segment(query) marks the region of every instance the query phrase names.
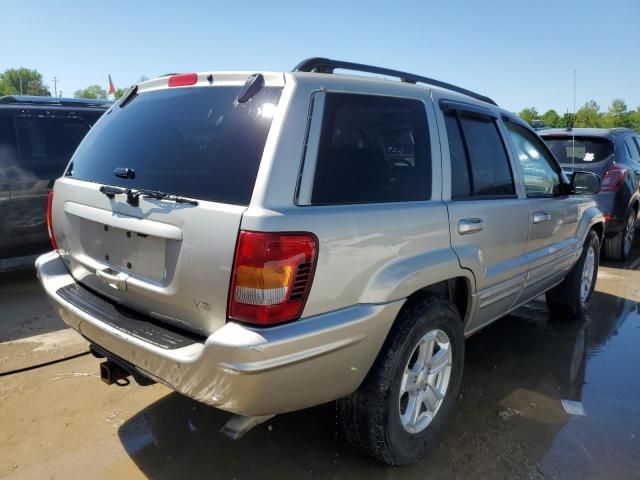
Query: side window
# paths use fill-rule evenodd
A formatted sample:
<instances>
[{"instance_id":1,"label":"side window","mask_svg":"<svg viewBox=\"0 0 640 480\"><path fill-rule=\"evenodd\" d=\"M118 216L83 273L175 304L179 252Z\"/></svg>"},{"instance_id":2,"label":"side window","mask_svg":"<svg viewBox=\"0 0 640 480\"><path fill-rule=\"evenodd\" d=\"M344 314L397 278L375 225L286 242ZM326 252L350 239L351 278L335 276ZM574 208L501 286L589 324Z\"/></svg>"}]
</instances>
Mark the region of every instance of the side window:
<instances>
[{"instance_id":1,"label":"side window","mask_svg":"<svg viewBox=\"0 0 640 480\"><path fill-rule=\"evenodd\" d=\"M457 115L453 114L445 114L445 122L447 131L451 164L452 190L452 198L470 197L471 193L471 186L468 161L463 138Z\"/></svg>"},{"instance_id":2,"label":"side window","mask_svg":"<svg viewBox=\"0 0 640 480\"><path fill-rule=\"evenodd\" d=\"M18 116L16 120L20 158L20 166L38 178L53 178L61 175L66 164L70 159L76 148L90 128L83 119L72 117L52 117Z\"/></svg>"},{"instance_id":3,"label":"side window","mask_svg":"<svg viewBox=\"0 0 640 480\"><path fill-rule=\"evenodd\" d=\"M457 199L468 197L499 197L515 195L515 188L507 154L494 118L488 116L468 115L463 112L448 112L445 117L450 153L452 173L452 198Z\"/></svg>"},{"instance_id":4,"label":"side window","mask_svg":"<svg viewBox=\"0 0 640 480\"><path fill-rule=\"evenodd\" d=\"M430 198L431 180L431 164L425 107L421 101L368 95L329 93L326 97L315 175L311 199L311 204L343 204L426 200Z\"/></svg>"},{"instance_id":5,"label":"side window","mask_svg":"<svg viewBox=\"0 0 640 480\"><path fill-rule=\"evenodd\" d=\"M640 163L640 154L638 149L637 140L635 137L627 137L625 140L630 158L635 162Z\"/></svg>"},{"instance_id":6,"label":"side window","mask_svg":"<svg viewBox=\"0 0 640 480\"><path fill-rule=\"evenodd\" d=\"M634 136L633 139L634 142L639 155L640 157L640 138L636 136Z\"/></svg>"},{"instance_id":7,"label":"side window","mask_svg":"<svg viewBox=\"0 0 640 480\"><path fill-rule=\"evenodd\" d=\"M547 151L542 142L535 134L523 127L512 122L504 121L507 127L517 156L523 172L527 196L550 196L560 194L560 178L556 161L551 156Z\"/></svg>"}]
</instances>

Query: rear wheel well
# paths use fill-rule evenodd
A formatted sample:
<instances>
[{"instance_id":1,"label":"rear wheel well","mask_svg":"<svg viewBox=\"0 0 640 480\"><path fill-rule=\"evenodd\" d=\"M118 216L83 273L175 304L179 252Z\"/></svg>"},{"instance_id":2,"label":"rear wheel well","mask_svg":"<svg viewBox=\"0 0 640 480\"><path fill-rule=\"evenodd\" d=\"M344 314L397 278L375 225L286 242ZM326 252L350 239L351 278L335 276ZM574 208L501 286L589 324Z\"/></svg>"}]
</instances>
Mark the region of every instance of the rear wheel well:
<instances>
[{"instance_id":1,"label":"rear wheel well","mask_svg":"<svg viewBox=\"0 0 640 480\"><path fill-rule=\"evenodd\" d=\"M594 230L598 236L599 241L600 245L602 245L604 234L604 225L601 223L597 223L592 226L592 230Z\"/></svg>"},{"instance_id":2,"label":"rear wheel well","mask_svg":"<svg viewBox=\"0 0 640 480\"><path fill-rule=\"evenodd\" d=\"M451 279L438 282L422 288L411 294L407 299L401 311L411 307L417 303L421 302L426 296L436 296L445 299L455 306L461 318L464 322L468 313L470 302L470 291L469 281L463 277L456 277Z\"/></svg>"}]
</instances>

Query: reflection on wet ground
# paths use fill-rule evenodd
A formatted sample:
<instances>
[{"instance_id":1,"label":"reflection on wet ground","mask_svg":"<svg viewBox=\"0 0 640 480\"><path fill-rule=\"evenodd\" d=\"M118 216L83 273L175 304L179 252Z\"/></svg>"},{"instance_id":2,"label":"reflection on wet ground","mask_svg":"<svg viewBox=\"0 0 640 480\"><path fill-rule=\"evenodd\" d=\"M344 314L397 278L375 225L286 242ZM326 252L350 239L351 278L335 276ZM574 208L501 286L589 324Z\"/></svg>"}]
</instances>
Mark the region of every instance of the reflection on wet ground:
<instances>
[{"instance_id":1,"label":"reflection on wet ground","mask_svg":"<svg viewBox=\"0 0 640 480\"><path fill-rule=\"evenodd\" d=\"M588 318L576 323L549 318L543 302L533 302L467 340L466 369L458 407L451 420L441 443L421 465L399 469L384 467L358 455L337 433L334 404L277 417L268 424L257 428L240 441L231 441L217 433L229 416L172 392L133 416L120 427L118 434L128 454L148 478L437 478L640 478L640 321L640 272L632 270L635 265L609 264L603 267ZM581 401L587 416L570 416L562 408L561 399Z\"/></svg>"}]
</instances>

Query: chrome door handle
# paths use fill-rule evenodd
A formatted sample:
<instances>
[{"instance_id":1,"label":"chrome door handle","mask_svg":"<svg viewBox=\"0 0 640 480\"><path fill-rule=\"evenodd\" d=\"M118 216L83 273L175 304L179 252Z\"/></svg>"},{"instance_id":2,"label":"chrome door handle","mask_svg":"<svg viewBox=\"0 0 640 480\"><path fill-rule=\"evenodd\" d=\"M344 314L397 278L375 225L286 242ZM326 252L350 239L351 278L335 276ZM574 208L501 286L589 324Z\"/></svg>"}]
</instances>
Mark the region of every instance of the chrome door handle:
<instances>
[{"instance_id":1,"label":"chrome door handle","mask_svg":"<svg viewBox=\"0 0 640 480\"><path fill-rule=\"evenodd\" d=\"M128 279L129 275L123 272L119 272L107 267L99 270L95 271L96 276L102 281L109 286L115 289L123 291L127 290L126 280Z\"/></svg>"},{"instance_id":2,"label":"chrome door handle","mask_svg":"<svg viewBox=\"0 0 640 480\"><path fill-rule=\"evenodd\" d=\"M533 215L533 224L537 224L545 222L549 222L551 220L551 216L549 213L545 212L535 212Z\"/></svg>"},{"instance_id":3,"label":"chrome door handle","mask_svg":"<svg viewBox=\"0 0 640 480\"><path fill-rule=\"evenodd\" d=\"M459 234L463 235L475 233L480 231L484 228L484 224L482 219L478 218L466 218L460 220L458 226L458 230Z\"/></svg>"}]
</instances>

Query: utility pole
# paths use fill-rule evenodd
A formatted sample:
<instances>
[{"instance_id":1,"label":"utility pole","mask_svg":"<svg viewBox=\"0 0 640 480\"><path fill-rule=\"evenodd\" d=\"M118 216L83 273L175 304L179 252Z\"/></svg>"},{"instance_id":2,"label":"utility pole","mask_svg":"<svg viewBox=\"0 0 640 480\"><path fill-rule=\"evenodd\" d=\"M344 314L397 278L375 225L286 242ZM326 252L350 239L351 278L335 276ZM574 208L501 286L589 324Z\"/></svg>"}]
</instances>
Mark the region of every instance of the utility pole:
<instances>
[{"instance_id":1,"label":"utility pole","mask_svg":"<svg viewBox=\"0 0 640 480\"><path fill-rule=\"evenodd\" d=\"M56 97L58 96L57 89L57 82L58 80L56 76L53 77L54 89L54 97Z\"/></svg>"},{"instance_id":2,"label":"utility pole","mask_svg":"<svg viewBox=\"0 0 640 480\"><path fill-rule=\"evenodd\" d=\"M23 95L23 91L22 80L21 76L19 76L20 90L20 95Z\"/></svg>"}]
</instances>

